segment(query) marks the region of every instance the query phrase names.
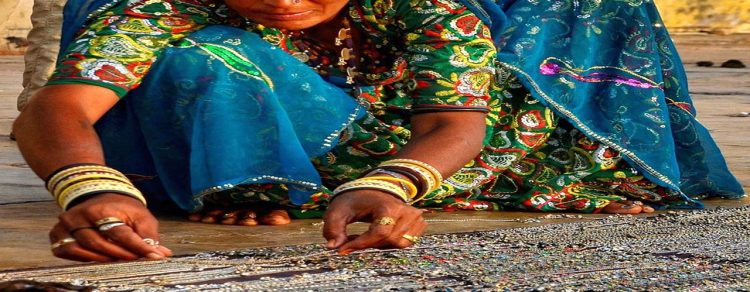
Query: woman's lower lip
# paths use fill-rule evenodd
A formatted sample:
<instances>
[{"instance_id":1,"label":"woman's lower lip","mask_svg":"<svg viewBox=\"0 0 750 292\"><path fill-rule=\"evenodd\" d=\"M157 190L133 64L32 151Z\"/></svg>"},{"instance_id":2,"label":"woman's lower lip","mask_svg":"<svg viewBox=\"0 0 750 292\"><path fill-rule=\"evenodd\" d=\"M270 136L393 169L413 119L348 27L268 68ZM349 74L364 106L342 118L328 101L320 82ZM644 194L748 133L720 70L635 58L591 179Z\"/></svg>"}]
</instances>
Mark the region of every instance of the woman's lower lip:
<instances>
[{"instance_id":1,"label":"woman's lower lip","mask_svg":"<svg viewBox=\"0 0 750 292\"><path fill-rule=\"evenodd\" d=\"M272 20L294 20L306 17L306 16L312 12L313 11L304 11L302 12L291 13L279 14L267 14L269 13L263 14L266 18Z\"/></svg>"}]
</instances>

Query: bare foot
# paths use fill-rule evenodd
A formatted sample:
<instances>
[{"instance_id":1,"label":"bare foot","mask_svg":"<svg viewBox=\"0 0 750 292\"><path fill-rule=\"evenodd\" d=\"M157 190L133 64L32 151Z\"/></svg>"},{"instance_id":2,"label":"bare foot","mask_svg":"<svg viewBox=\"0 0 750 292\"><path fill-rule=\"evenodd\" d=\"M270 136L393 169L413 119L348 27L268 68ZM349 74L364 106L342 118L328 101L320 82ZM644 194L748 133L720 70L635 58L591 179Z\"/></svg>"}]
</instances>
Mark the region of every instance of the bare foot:
<instances>
[{"instance_id":1,"label":"bare foot","mask_svg":"<svg viewBox=\"0 0 750 292\"><path fill-rule=\"evenodd\" d=\"M240 209L228 211L217 209L213 209L208 211L190 214L188 218L190 221L214 224L232 225L255 226L260 224L267 225L283 225L291 223L291 219L287 211L283 209L265 208L256 208L251 209Z\"/></svg>"},{"instance_id":2,"label":"bare foot","mask_svg":"<svg viewBox=\"0 0 750 292\"><path fill-rule=\"evenodd\" d=\"M613 201L603 208L602 213L615 214L632 214L651 213L655 211L651 206L646 205L639 201Z\"/></svg>"}]
</instances>

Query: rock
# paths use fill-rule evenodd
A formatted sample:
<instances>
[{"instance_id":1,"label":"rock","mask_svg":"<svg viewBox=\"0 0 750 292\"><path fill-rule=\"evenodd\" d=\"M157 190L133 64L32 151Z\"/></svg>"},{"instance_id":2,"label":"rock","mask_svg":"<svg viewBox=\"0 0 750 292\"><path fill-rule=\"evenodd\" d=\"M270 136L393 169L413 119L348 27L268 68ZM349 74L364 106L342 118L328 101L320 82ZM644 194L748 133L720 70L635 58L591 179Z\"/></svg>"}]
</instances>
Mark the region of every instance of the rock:
<instances>
[{"instance_id":1,"label":"rock","mask_svg":"<svg viewBox=\"0 0 750 292\"><path fill-rule=\"evenodd\" d=\"M746 68L746 65L742 62L739 60L733 59L731 59L727 61L723 63L722 63L721 67L726 68Z\"/></svg>"},{"instance_id":2,"label":"rock","mask_svg":"<svg viewBox=\"0 0 750 292\"><path fill-rule=\"evenodd\" d=\"M713 62L709 61L699 61L695 64L699 67L711 67L715 64Z\"/></svg>"}]
</instances>

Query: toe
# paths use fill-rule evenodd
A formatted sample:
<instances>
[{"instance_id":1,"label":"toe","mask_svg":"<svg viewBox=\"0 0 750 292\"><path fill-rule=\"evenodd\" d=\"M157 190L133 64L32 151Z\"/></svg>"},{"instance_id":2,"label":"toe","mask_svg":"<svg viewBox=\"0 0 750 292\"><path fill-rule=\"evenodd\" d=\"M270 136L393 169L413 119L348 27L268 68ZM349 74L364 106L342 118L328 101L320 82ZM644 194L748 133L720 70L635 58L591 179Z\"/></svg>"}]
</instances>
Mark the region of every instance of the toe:
<instances>
[{"instance_id":1,"label":"toe","mask_svg":"<svg viewBox=\"0 0 750 292\"><path fill-rule=\"evenodd\" d=\"M237 225L248 226L255 226L259 224L258 220L257 219L257 215L255 211L247 210L242 212L241 213L237 215L239 216L236 222Z\"/></svg>"},{"instance_id":2,"label":"toe","mask_svg":"<svg viewBox=\"0 0 750 292\"><path fill-rule=\"evenodd\" d=\"M212 211L205 212L202 217L200 221L204 223L208 223L211 224L216 223L220 220L219 218L224 212L221 210L210 210Z\"/></svg>"},{"instance_id":3,"label":"toe","mask_svg":"<svg viewBox=\"0 0 750 292\"><path fill-rule=\"evenodd\" d=\"M200 222L203 217L204 216L200 213L190 213L188 217L189 220L195 222Z\"/></svg>"},{"instance_id":4,"label":"toe","mask_svg":"<svg viewBox=\"0 0 750 292\"><path fill-rule=\"evenodd\" d=\"M220 223L226 225L233 225L237 223L238 219L238 215L239 211L230 211L221 215L221 218Z\"/></svg>"},{"instance_id":5,"label":"toe","mask_svg":"<svg viewBox=\"0 0 750 292\"><path fill-rule=\"evenodd\" d=\"M287 211L282 209L276 209L270 211L262 216L260 220L262 224L269 225L282 225L289 224L291 221L290 217Z\"/></svg>"},{"instance_id":6,"label":"toe","mask_svg":"<svg viewBox=\"0 0 750 292\"><path fill-rule=\"evenodd\" d=\"M618 201L616 202L612 202L607 205L603 210L603 212L613 214L640 214L643 210L642 206L634 203L630 201Z\"/></svg>"}]
</instances>

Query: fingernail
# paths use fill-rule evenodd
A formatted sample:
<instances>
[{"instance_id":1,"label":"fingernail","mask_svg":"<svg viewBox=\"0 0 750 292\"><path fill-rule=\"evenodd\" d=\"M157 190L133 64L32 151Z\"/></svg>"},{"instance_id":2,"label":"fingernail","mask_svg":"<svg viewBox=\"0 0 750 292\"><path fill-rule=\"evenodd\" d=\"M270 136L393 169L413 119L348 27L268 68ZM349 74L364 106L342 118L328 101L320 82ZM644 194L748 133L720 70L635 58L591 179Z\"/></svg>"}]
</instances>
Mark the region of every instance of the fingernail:
<instances>
[{"instance_id":1,"label":"fingernail","mask_svg":"<svg viewBox=\"0 0 750 292\"><path fill-rule=\"evenodd\" d=\"M332 239L328 241L326 245L327 248L331 249L335 248L336 239Z\"/></svg>"},{"instance_id":2,"label":"fingernail","mask_svg":"<svg viewBox=\"0 0 750 292\"><path fill-rule=\"evenodd\" d=\"M164 256L161 255L156 253L150 253L145 256L149 259L157 260L164 259Z\"/></svg>"}]
</instances>

